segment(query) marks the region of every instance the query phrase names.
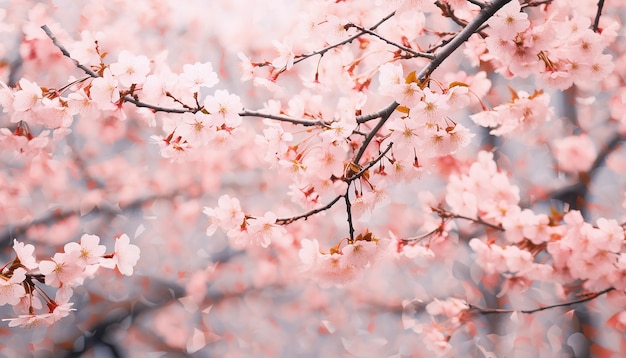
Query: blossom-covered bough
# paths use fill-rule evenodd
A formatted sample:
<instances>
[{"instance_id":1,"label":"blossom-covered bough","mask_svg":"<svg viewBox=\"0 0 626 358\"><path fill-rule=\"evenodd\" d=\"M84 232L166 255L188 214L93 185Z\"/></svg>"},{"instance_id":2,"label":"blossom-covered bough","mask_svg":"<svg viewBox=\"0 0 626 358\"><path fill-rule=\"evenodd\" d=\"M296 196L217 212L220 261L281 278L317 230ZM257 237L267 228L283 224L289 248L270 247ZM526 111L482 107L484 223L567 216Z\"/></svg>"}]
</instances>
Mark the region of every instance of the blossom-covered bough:
<instances>
[{"instance_id":1,"label":"blossom-covered bough","mask_svg":"<svg viewBox=\"0 0 626 358\"><path fill-rule=\"evenodd\" d=\"M22 21L18 11L0 10L8 25L0 31L21 33L19 59L0 64L0 151L7 170L0 174L0 242L12 249L0 274L0 305L13 307L14 314L5 318L9 327L46 327L75 317L76 330L32 343L40 349L86 352L100 344L117 354L121 346L133 344L131 352L148 351L281 355L346 353L356 356L421 356L425 345L429 355L598 355L623 352L626 323L626 261L623 206L626 93L621 5L560 0L428 1L370 1L305 2L301 12L283 19L287 35L251 30L237 38L225 26L213 40L225 50L219 61L201 61L201 46L187 39L176 71L164 51L178 42L155 41L138 26L119 39L115 35L124 25L80 23L80 38L46 13L52 5L36 5ZM167 0L150 7L155 23L136 17L133 21L166 33ZM208 20L181 13L193 20L179 30L201 33ZM219 23L219 11L199 12ZM235 56L241 66L235 71L225 58ZM243 309L246 322L228 317ZM111 19L119 9L98 9ZM113 331L126 330L125 338L113 338ZM99 5L91 3L85 11L96 11ZM38 71L42 64L58 70Z\"/></svg>"}]
</instances>

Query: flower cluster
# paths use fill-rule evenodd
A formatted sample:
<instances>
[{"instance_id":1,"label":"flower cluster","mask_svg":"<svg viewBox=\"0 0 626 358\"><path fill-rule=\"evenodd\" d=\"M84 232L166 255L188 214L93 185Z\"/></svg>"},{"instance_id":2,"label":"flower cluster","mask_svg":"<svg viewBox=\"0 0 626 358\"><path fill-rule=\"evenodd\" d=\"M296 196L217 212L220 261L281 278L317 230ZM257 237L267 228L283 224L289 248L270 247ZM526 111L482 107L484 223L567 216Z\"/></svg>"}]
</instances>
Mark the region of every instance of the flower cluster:
<instances>
[{"instance_id":1,"label":"flower cluster","mask_svg":"<svg viewBox=\"0 0 626 358\"><path fill-rule=\"evenodd\" d=\"M9 319L2 319L9 322L9 327L20 326L27 327L48 326L68 315L74 304L70 302L73 292L73 288L82 285L85 279L94 277L100 267L112 269L116 268L122 274L128 276L132 275L140 254L139 247L130 243L130 239L125 233L116 239L114 252L106 255L106 247L100 244L100 238L95 235L84 234L78 243L72 242L65 245L63 252L56 253L50 260L37 260L34 254L35 246L14 240L13 249L17 258L6 264L0 272L0 305L12 305L18 317ZM44 284L58 289L53 300L38 284ZM43 302L48 310L43 310Z\"/></svg>"},{"instance_id":2,"label":"flower cluster","mask_svg":"<svg viewBox=\"0 0 626 358\"><path fill-rule=\"evenodd\" d=\"M520 200L518 187L510 183L507 174L499 171L493 159L493 153L482 151L478 154L477 161L471 165L467 173L451 175L446 190L446 202L454 213L472 218L478 218L496 224L501 224L503 219L509 211L514 210Z\"/></svg>"},{"instance_id":3,"label":"flower cluster","mask_svg":"<svg viewBox=\"0 0 626 358\"><path fill-rule=\"evenodd\" d=\"M471 115L470 118L477 124L484 127L495 128L489 133L496 136L509 135L521 131L526 131L537 126L542 123L550 120L552 116L552 112L549 106L550 96L542 91L537 91L531 94L523 91L516 92L511 89L513 98L507 103L496 106L492 110L484 111Z\"/></svg>"},{"instance_id":4,"label":"flower cluster","mask_svg":"<svg viewBox=\"0 0 626 358\"><path fill-rule=\"evenodd\" d=\"M377 238L367 231L365 234L359 235L352 241L341 247L341 243L333 248L328 253L320 251L319 242L315 239L312 240L306 239L301 240L301 248L298 254L303 266L303 272L324 286L342 286L354 280L366 268L373 264L385 251L390 243L389 239Z\"/></svg>"},{"instance_id":5,"label":"flower cluster","mask_svg":"<svg viewBox=\"0 0 626 358\"><path fill-rule=\"evenodd\" d=\"M565 2L557 2L539 15L544 18L529 20L529 15L522 10L519 0L513 0L503 7L488 21L489 27L486 31L490 34L485 40L487 53L482 54L481 59L497 64L498 71L506 76L523 78L535 73L549 86L560 89L566 89L573 85L589 86L589 81L596 82L608 76L614 68L612 56L603 53L604 49L614 38L616 24L612 24L610 29L606 29L601 34L593 31L590 27L590 19L579 14L569 17Z\"/></svg>"},{"instance_id":6,"label":"flower cluster","mask_svg":"<svg viewBox=\"0 0 626 358\"><path fill-rule=\"evenodd\" d=\"M223 194L218 201L218 207L213 208L205 207L203 213L209 217L211 223L206 232L207 236L212 236L218 227L226 232L231 244L234 248L243 249L252 246L268 247L274 239L279 238L286 233L284 228L276 224L276 215L272 212L267 212L261 217L254 217L246 215L242 210L238 199Z\"/></svg>"},{"instance_id":7,"label":"flower cluster","mask_svg":"<svg viewBox=\"0 0 626 358\"><path fill-rule=\"evenodd\" d=\"M404 78L402 65L389 63L380 67L379 74L379 94L392 97L400 106L398 110L406 115L389 120L388 127L390 134L386 141L393 144L393 159L405 164L414 164L418 158L426 158L448 155L467 145L474 135L463 125L452 120L449 115L464 108L469 104L471 99L468 84L453 81L447 86L438 85L440 90L436 91L426 86L428 83L417 78L416 73L412 71Z\"/></svg>"}]
</instances>

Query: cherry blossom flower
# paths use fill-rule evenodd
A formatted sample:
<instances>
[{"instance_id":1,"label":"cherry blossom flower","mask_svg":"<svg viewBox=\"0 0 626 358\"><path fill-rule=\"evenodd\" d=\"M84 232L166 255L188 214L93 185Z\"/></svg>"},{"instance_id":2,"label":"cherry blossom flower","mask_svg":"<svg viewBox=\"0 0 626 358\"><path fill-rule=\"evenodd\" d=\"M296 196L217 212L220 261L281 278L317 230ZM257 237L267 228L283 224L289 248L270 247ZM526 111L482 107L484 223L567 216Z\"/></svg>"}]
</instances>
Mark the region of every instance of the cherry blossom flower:
<instances>
[{"instance_id":1,"label":"cherry blossom flower","mask_svg":"<svg viewBox=\"0 0 626 358\"><path fill-rule=\"evenodd\" d=\"M285 132L283 128L279 123L266 122L267 128L263 129L263 135L257 135L255 142L258 144L264 145L266 148L265 152L266 154L264 159L271 163L275 163L276 160L284 157L289 147L288 143L293 140L293 136L290 132Z\"/></svg>"},{"instance_id":2,"label":"cherry blossom flower","mask_svg":"<svg viewBox=\"0 0 626 358\"><path fill-rule=\"evenodd\" d=\"M491 17L487 22L491 29L491 34L492 34L504 40L513 40L517 34L526 30L530 26L530 22L526 13L520 11L521 7L518 0L511 1L496 12L495 16Z\"/></svg>"},{"instance_id":3,"label":"cherry blossom flower","mask_svg":"<svg viewBox=\"0 0 626 358\"><path fill-rule=\"evenodd\" d=\"M180 135L193 146L204 146L209 144L216 134L216 128L210 124L211 120L210 116L200 112L193 113L186 113L181 116L185 119L185 124L178 127L177 132Z\"/></svg>"},{"instance_id":4,"label":"cherry blossom flower","mask_svg":"<svg viewBox=\"0 0 626 358\"><path fill-rule=\"evenodd\" d=\"M130 238L126 234L122 234L115 242L115 248L114 252L113 259L117 268L123 275L129 276L133 275L134 267L136 264L140 257L140 251L139 247L130 243Z\"/></svg>"},{"instance_id":5,"label":"cherry blossom flower","mask_svg":"<svg viewBox=\"0 0 626 358\"><path fill-rule=\"evenodd\" d=\"M283 69L290 70L294 63L295 55L293 52L292 45L289 41L281 42L274 40L272 43L275 47L278 52L279 56L271 62L272 66L278 69Z\"/></svg>"},{"instance_id":6,"label":"cherry blossom flower","mask_svg":"<svg viewBox=\"0 0 626 358\"><path fill-rule=\"evenodd\" d=\"M399 86L404 83L403 70L401 65L392 63L387 63L379 67L379 85L378 92L382 95L393 96L396 91L395 88Z\"/></svg>"},{"instance_id":7,"label":"cherry blossom flower","mask_svg":"<svg viewBox=\"0 0 626 358\"><path fill-rule=\"evenodd\" d=\"M597 151L592 141L588 136L583 134L578 136L571 136L555 140L553 149L558 165L558 169L570 173L584 172L590 169L593 162L597 155Z\"/></svg>"},{"instance_id":8,"label":"cherry blossom flower","mask_svg":"<svg viewBox=\"0 0 626 358\"><path fill-rule=\"evenodd\" d=\"M345 265L351 265L357 267L365 267L369 264L374 261L378 248L377 242L373 241L358 240L353 243L346 245L342 250L343 257L342 264Z\"/></svg>"},{"instance_id":9,"label":"cherry blossom flower","mask_svg":"<svg viewBox=\"0 0 626 358\"><path fill-rule=\"evenodd\" d=\"M105 69L102 76L95 79L91 82L90 96L101 110L114 110L118 107L114 104L120 100L120 94L118 88L118 80L113 77L113 75L109 69Z\"/></svg>"},{"instance_id":10,"label":"cherry blossom flower","mask_svg":"<svg viewBox=\"0 0 626 358\"><path fill-rule=\"evenodd\" d=\"M337 178L341 178L343 175L347 150L346 146L338 145L319 146L311 150L304 159L302 164L309 169L306 169L321 178L329 178L334 175Z\"/></svg>"},{"instance_id":11,"label":"cherry blossom flower","mask_svg":"<svg viewBox=\"0 0 626 358\"><path fill-rule=\"evenodd\" d=\"M207 96L204 101L204 108L212 117L215 121L215 124L218 126L223 124L229 127L236 127L241 124L242 120L239 113L244 109L239 96L233 94L229 94L228 91L222 90L217 90L213 96Z\"/></svg>"},{"instance_id":12,"label":"cherry blossom flower","mask_svg":"<svg viewBox=\"0 0 626 358\"><path fill-rule=\"evenodd\" d=\"M347 31L352 29L347 29L345 25L350 22L333 15L328 15L325 20L318 25L317 28L320 34L325 40L329 44L334 44L342 41L349 37L353 31Z\"/></svg>"},{"instance_id":13,"label":"cherry blossom flower","mask_svg":"<svg viewBox=\"0 0 626 358\"><path fill-rule=\"evenodd\" d=\"M39 264L39 270L45 277L46 286L47 285L54 287L60 287L64 285L73 286L79 285L83 282L85 277L83 276L84 268L79 265L79 261L80 251L72 251L74 252L56 253L51 260L42 260Z\"/></svg>"},{"instance_id":14,"label":"cherry blossom flower","mask_svg":"<svg viewBox=\"0 0 626 358\"><path fill-rule=\"evenodd\" d=\"M187 63L183 67L183 73L179 75L179 80L181 85L193 92L198 92L200 87L205 87L209 88L214 86L219 82L217 74L213 70L211 63L208 62L204 63L197 62L192 65Z\"/></svg>"},{"instance_id":15,"label":"cherry blossom flower","mask_svg":"<svg viewBox=\"0 0 626 358\"><path fill-rule=\"evenodd\" d=\"M142 55L136 56L125 50L118 54L118 62L112 63L109 67L112 75L116 77L120 84L126 87L130 87L133 84L143 84L150 71L150 62L147 57Z\"/></svg>"},{"instance_id":16,"label":"cherry blossom flower","mask_svg":"<svg viewBox=\"0 0 626 358\"><path fill-rule=\"evenodd\" d=\"M237 55L241 62L240 61L240 66L242 74L240 80L243 81L248 81L254 78L254 67L250 60L244 53L238 51Z\"/></svg>"},{"instance_id":17,"label":"cherry blossom flower","mask_svg":"<svg viewBox=\"0 0 626 358\"><path fill-rule=\"evenodd\" d=\"M258 217L254 220L250 220L247 229L250 238L253 243L263 247L268 247L272 241L279 239L281 235L285 235L286 231L283 227L276 225L276 215L272 212L266 212L263 217Z\"/></svg>"},{"instance_id":18,"label":"cherry blossom flower","mask_svg":"<svg viewBox=\"0 0 626 358\"><path fill-rule=\"evenodd\" d=\"M20 267L14 270L10 278L0 274L0 306L7 304L14 305L18 304L20 301L20 299L26 295L25 289L22 283L26 278L26 270Z\"/></svg>"},{"instance_id":19,"label":"cherry blossom flower","mask_svg":"<svg viewBox=\"0 0 626 358\"><path fill-rule=\"evenodd\" d=\"M68 49L73 59L82 64L97 64L102 60L96 49L96 42L104 40L105 34L102 32L94 32L86 30L80 33L81 40L70 45Z\"/></svg>"},{"instance_id":20,"label":"cherry blossom flower","mask_svg":"<svg viewBox=\"0 0 626 358\"><path fill-rule=\"evenodd\" d=\"M218 207L214 208L205 207L203 213L209 217L212 223L207 229L206 234L210 237L216 230L219 227L225 230L230 230L232 227L241 226L244 221L245 215L241 208L239 200L223 194L218 200Z\"/></svg>"},{"instance_id":21,"label":"cherry blossom flower","mask_svg":"<svg viewBox=\"0 0 626 358\"><path fill-rule=\"evenodd\" d=\"M448 110L447 97L439 93L434 92L427 87L423 90L424 98L411 108L410 115L413 118L423 123L435 123L447 115Z\"/></svg>"},{"instance_id":22,"label":"cherry blossom flower","mask_svg":"<svg viewBox=\"0 0 626 358\"><path fill-rule=\"evenodd\" d=\"M42 89L35 83L29 81L25 79L20 79L19 84L20 90L14 93L13 98L12 106L15 111L26 111L34 109L35 107L43 97Z\"/></svg>"},{"instance_id":23,"label":"cherry blossom flower","mask_svg":"<svg viewBox=\"0 0 626 358\"><path fill-rule=\"evenodd\" d=\"M25 244L16 240L14 240L13 248L15 252L20 263L29 270L34 270L39 266L34 256L34 251L35 247L30 244Z\"/></svg>"},{"instance_id":24,"label":"cherry blossom flower","mask_svg":"<svg viewBox=\"0 0 626 358\"><path fill-rule=\"evenodd\" d=\"M458 317L462 313L468 310L470 308L465 301L455 298L450 297L444 300L435 299L426 306L426 310L431 316L442 315L448 317Z\"/></svg>"},{"instance_id":25,"label":"cherry blossom flower","mask_svg":"<svg viewBox=\"0 0 626 358\"><path fill-rule=\"evenodd\" d=\"M79 253L78 258L78 262L80 266L85 267L89 265L98 265L106 251L106 247L103 245L99 245L100 237L94 235L85 234L81 236L80 243L73 242L67 243L64 247L64 252L69 253L76 251Z\"/></svg>"}]
</instances>

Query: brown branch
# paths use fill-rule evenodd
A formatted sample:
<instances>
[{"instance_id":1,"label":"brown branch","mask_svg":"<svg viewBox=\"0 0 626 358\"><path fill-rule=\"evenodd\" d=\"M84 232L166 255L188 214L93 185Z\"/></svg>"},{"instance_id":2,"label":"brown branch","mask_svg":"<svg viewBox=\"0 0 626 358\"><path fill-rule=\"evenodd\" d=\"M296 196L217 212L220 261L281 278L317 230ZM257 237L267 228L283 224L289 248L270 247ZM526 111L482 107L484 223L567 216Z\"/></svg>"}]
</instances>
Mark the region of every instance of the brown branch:
<instances>
[{"instance_id":1,"label":"brown branch","mask_svg":"<svg viewBox=\"0 0 626 358\"><path fill-rule=\"evenodd\" d=\"M87 67L81 64L76 60L72 58L70 54L60 43L54 34L46 24L40 27L52 41L55 46L60 49L63 55L71 59L78 68L82 70L86 73L95 78L100 76Z\"/></svg>"},{"instance_id":2,"label":"brown branch","mask_svg":"<svg viewBox=\"0 0 626 358\"><path fill-rule=\"evenodd\" d=\"M482 314L491 314L512 313L517 312L525 314L532 314L541 311L558 307L564 307L593 300L594 299L616 289L612 287L601 291L594 293L586 295L584 298L568 302L545 306L539 307L534 309L526 310L504 309L482 308L474 305L468 304L470 310L472 310Z\"/></svg>"},{"instance_id":3,"label":"brown branch","mask_svg":"<svg viewBox=\"0 0 626 358\"><path fill-rule=\"evenodd\" d=\"M381 40L410 54L414 57L421 57L431 59L434 57L432 54L419 52L409 48L396 43L381 36L375 32L352 23L350 23L345 26L356 28L362 32L366 33L375 37Z\"/></svg>"},{"instance_id":4,"label":"brown branch","mask_svg":"<svg viewBox=\"0 0 626 358\"><path fill-rule=\"evenodd\" d=\"M363 32L360 32L357 34L352 36L347 39L335 44L326 47L321 50L315 51L309 54L301 55L294 61L294 65L307 59L314 56L318 55L323 56L327 52L335 48L351 42L367 33ZM390 14L386 16L377 23L368 29L371 31L375 30L377 28L383 23L395 15L395 11Z\"/></svg>"},{"instance_id":5,"label":"brown branch","mask_svg":"<svg viewBox=\"0 0 626 358\"><path fill-rule=\"evenodd\" d=\"M238 115L243 117L248 116L255 117L272 119L285 122L307 126L323 126L328 125L328 123L320 120L312 120L298 119L280 115L265 114L260 112L256 112L243 109L245 110Z\"/></svg>"},{"instance_id":6,"label":"brown branch","mask_svg":"<svg viewBox=\"0 0 626 358\"><path fill-rule=\"evenodd\" d=\"M296 216L288 218L279 218L275 221L277 225L287 225L301 219L306 219L311 216L321 212L329 209L341 199L345 195L339 195L333 199L330 203L323 207L315 209L303 214Z\"/></svg>"},{"instance_id":7,"label":"brown branch","mask_svg":"<svg viewBox=\"0 0 626 358\"><path fill-rule=\"evenodd\" d=\"M393 143L390 143L384 151L380 153L377 157L370 161L370 163L364 167L358 172L349 178L348 177L345 181L349 183L357 179L362 176L366 172L377 163L391 150Z\"/></svg>"},{"instance_id":8,"label":"brown branch","mask_svg":"<svg viewBox=\"0 0 626 358\"><path fill-rule=\"evenodd\" d=\"M377 112L365 115L357 116L356 119L357 123L361 124L378 118L389 116L399 105L397 102L394 102L385 108Z\"/></svg>"},{"instance_id":9,"label":"brown branch","mask_svg":"<svg viewBox=\"0 0 626 358\"><path fill-rule=\"evenodd\" d=\"M441 218L446 219L454 218L455 219L461 219L474 222L474 223L482 225L500 231L505 231L503 227L499 225L495 225L487 222L479 218L473 218L462 215L449 212L444 209L440 207L435 207L431 206L431 210L439 215Z\"/></svg>"},{"instance_id":10,"label":"brown branch","mask_svg":"<svg viewBox=\"0 0 626 358\"><path fill-rule=\"evenodd\" d=\"M598 32L599 24L600 19L604 3L604 0L599 0L598 2L596 15L594 21L592 28L594 32Z\"/></svg>"}]
</instances>

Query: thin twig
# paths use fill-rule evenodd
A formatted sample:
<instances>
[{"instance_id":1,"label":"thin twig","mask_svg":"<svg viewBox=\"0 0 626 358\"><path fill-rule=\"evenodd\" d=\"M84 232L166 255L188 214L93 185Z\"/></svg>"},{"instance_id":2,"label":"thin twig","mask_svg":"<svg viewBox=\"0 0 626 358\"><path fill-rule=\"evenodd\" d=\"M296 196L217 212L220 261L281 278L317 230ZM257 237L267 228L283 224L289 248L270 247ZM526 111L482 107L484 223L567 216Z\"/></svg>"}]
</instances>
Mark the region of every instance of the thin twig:
<instances>
[{"instance_id":1,"label":"thin twig","mask_svg":"<svg viewBox=\"0 0 626 358\"><path fill-rule=\"evenodd\" d=\"M268 114L248 110L245 110L238 115L243 117L248 116L264 118L272 119L285 122L307 126L324 126L329 124L325 122L320 120L312 120L298 119L285 116Z\"/></svg>"},{"instance_id":2,"label":"thin twig","mask_svg":"<svg viewBox=\"0 0 626 358\"><path fill-rule=\"evenodd\" d=\"M40 27L52 41L55 46L60 49L63 55L71 59L75 64L75 65L86 73L95 78L99 77L97 74L87 67L81 64L76 60L72 58L69 52L60 44L58 40L54 34L46 24Z\"/></svg>"},{"instance_id":3,"label":"thin twig","mask_svg":"<svg viewBox=\"0 0 626 358\"><path fill-rule=\"evenodd\" d=\"M356 28L362 32L364 32L378 38L379 39L406 52L409 53L415 57L421 57L431 59L434 57L432 54L419 52L396 43L381 36L375 32L352 23L351 23L346 26L348 26Z\"/></svg>"},{"instance_id":4,"label":"thin twig","mask_svg":"<svg viewBox=\"0 0 626 358\"><path fill-rule=\"evenodd\" d=\"M469 309L476 311L482 314L491 314L512 313L517 312L525 314L530 314L541 311L558 307L564 307L580 303L583 303L594 299L616 289L612 287L607 289L594 293L584 298L578 300L551 305L540 307L533 309L527 310L501 309L483 308L473 305L469 304Z\"/></svg>"},{"instance_id":5,"label":"thin twig","mask_svg":"<svg viewBox=\"0 0 626 358\"><path fill-rule=\"evenodd\" d=\"M318 55L323 56L327 52L335 48L351 42L365 34L365 32L360 32L352 36L347 39L335 44L326 47L321 50L315 51L309 54L299 56L294 62L294 65L307 59L314 56ZM395 11L390 14L386 16L373 26L368 29L373 31L383 23L395 15Z\"/></svg>"},{"instance_id":6,"label":"thin twig","mask_svg":"<svg viewBox=\"0 0 626 358\"><path fill-rule=\"evenodd\" d=\"M329 209L341 199L344 195L339 195L333 199L330 203L323 207L318 208L297 216L292 217L288 218L279 218L275 221L277 225L287 225L301 219L306 219L311 216L321 212Z\"/></svg>"},{"instance_id":7,"label":"thin twig","mask_svg":"<svg viewBox=\"0 0 626 358\"><path fill-rule=\"evenodd\" d=\"M353 242L354 238L354 227L352 219L351 207L351 203L349 197L349 188L343 196L345 200L346 206L347 215L347 219L349 230L349 234L350 242Z\"/></svg>"},{"instance_id":8,"label":"thin twig","mask_svg":"<svg viewBox=\"0 0 626 358\"><path fill-rule=\"evenodd\" d=\"M349 178L346 179L347 183L355 180L362 176L363 174L377 163L391 150L393 143L390 143L384 151L382 152L366 166L361 169L360 171Z\"/></svg>"},{"instance_id":9,"label":"thin twig","mask_svg":"<svg viewBox=\"0 0 626 358\"><path fill-rule=\"evenodd\" d=\"M487 6L486 5L486 4L480 1L474 0L466 0L469 2L480 7L481 9Z\"/></svg>"},{"instance_id":10,"label":"thin twig","mask_svg":"<svg viewBox=\"0 0 626 358\"><path fill-rule=\"evenodd\" d=\"M357 165L364 154L366 149L371 141L376 136L378 132L384 125L391 115L391 112L386 116L382 117L380 121L376 125L368 134L364 140L362 144L353 161Z\"/></svg>"}]
</instances>

